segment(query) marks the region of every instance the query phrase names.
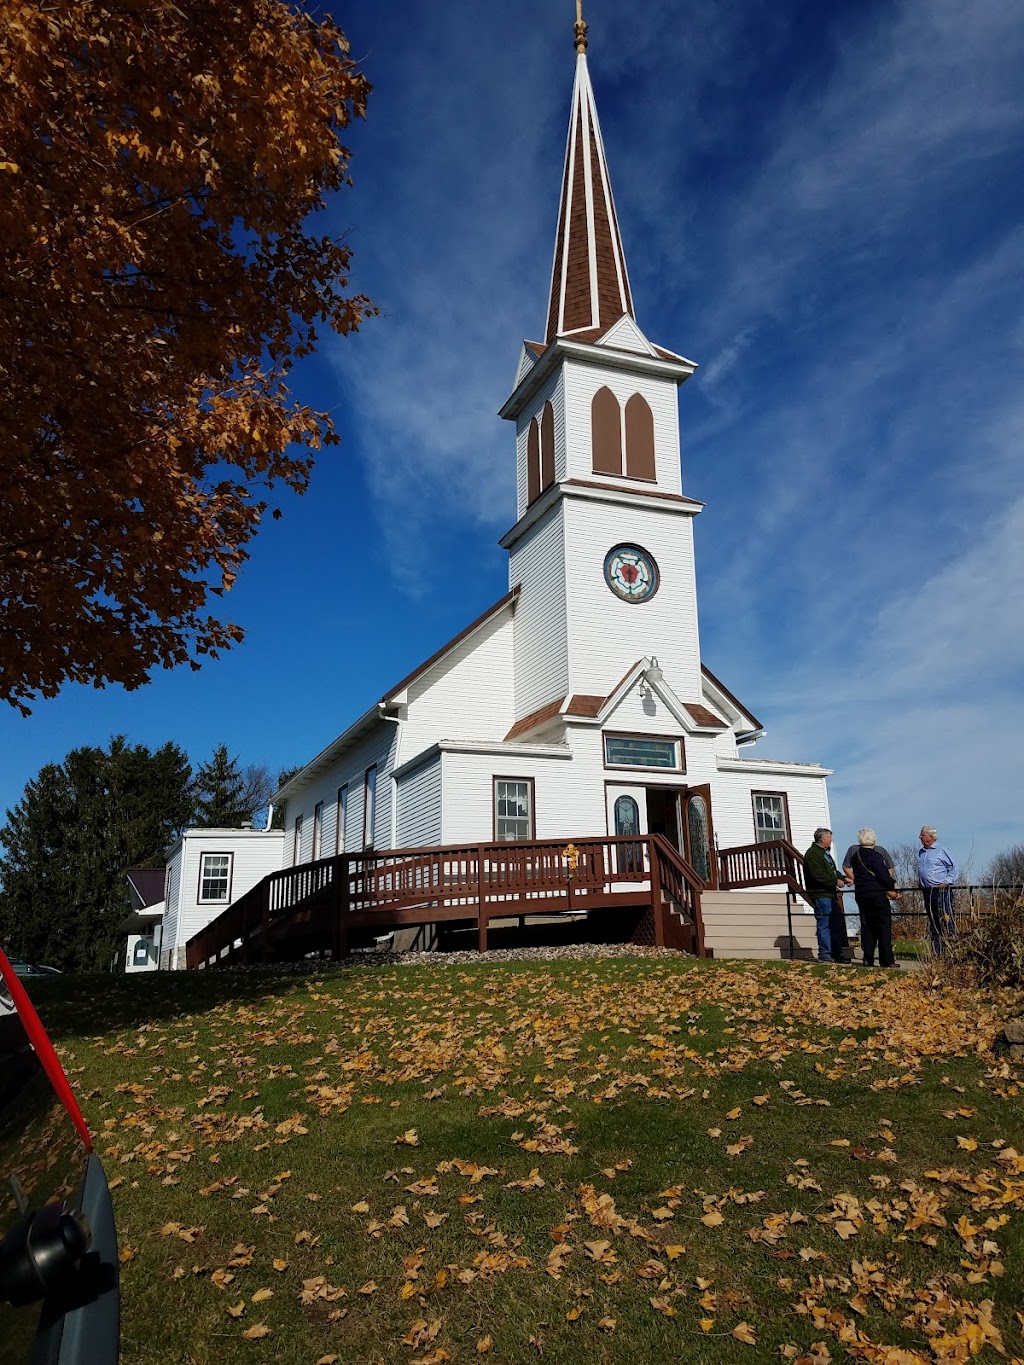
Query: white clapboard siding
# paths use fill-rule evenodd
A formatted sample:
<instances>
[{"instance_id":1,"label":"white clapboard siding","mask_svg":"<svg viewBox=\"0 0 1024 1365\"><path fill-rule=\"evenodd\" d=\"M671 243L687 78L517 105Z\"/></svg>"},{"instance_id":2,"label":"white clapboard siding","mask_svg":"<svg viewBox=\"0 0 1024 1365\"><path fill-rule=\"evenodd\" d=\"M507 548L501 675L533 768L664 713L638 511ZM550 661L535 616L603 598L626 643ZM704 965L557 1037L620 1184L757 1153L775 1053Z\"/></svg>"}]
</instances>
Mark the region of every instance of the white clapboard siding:
<instances>
[{"instance_id":1,"label":"white clapboard siding","mask_svg":"<svg viewBox=\"0 0 1024 1365\"><path fill-rule=\"evenodd\" d=\"M510 553L510 586L521 585L514 618L515 680L515 712L518 719L552 700L565 694L568 689L567 632L568 628L567 585L564 538L564 503L560 502L515 543Z\"/></svg>"},{"instance_id":2,"label":"white clapboard siding","mask_svg":"<svg viewBox=\"0 0 1024 1365\"><path fill-rule=\"evenodd\" d=\"M469 637L450 650L436 665L410 684L402 728L400 765L408 762L444 737L491 740L505 736L515 719L514 673L514 616L507 608L489 619Z\"/></svg>"},{"instance_id":3,"label":"white clapboard siding","mask_svg":"<svg viewBox=\"0 0 1024 1365\"><path fill-rule=\"evenodd\" d=\"M397 847L414 847L442 843L442 755L436 751L421 764L400 774L397 780Z\"/></svg>"},{"instance_id":4,"label":"white clapboard siding","mask_svg":"<svg viewBox=\"0 0 1024 1365\"><path fill-rule=\"evenodd\" d=\"M739 761L742 771L721 770L712 784L713 816L719 846L723 848L752 843L755 838L752 792L785 793L790 820L790 840L802 851L811 844L815 827L830 824L824 772L810 764L803 773L796 766L749 759L745 745Z\"/></svg>"},{"instance_id":5,"label":"white clapboard siding","mask_svg":"<svg viewBox=\"0 0 1024 1365\"><path fill-rule=\"evenodd\" d=\"M659 508L573 497L566 505L566 570L572 605L569 614L569 691L593 695L608 695L633 663L643 656L656 655L672 688L682 701L696 701L701 697L699 648L693 554L692 519L689 515L672 515ZM621 542L639 545L653 556L661 573L658 593L642 603L624 602L611 592L604 578L604 561L608 551Z\"/></svg>"},{"instance_id":6,"label":"white clapboard siding","mask_svg":"<svg viewBox=\"0 0 1024 1365\"><path fill-rule=\"evenodd\" d=\"M175 888L173 913L165 913L164 950L171 957L168 965L180 968L185 967L185 946L187 941L269 874L281 867L282 843L286 837L285 831L273 830L267 832L236 829L187 829L172 852L170 866L177 864L177 877L171 877ZM204 903L200 898L202 857L204 853L228 854L232 860L228 900Z\"/></svg>"},{"instance_id":7,"label":"white clapboard siding","mask_svg":"<svg viewBox=\"0 0 1024 1365\"><path fill-rule=\"evenodd\" d=\"M794 906L791 920L796 952L790 941L785 892L715 892L702 892L701 904L706 946L716 958L786 959L793 955L799 958L813 957L816 942L814 914L802 914L801 902Z\"/></svg>"},{"instance_id":8,"label":"white clapboard siding","mask_svg":"<svg viewBox=\"0 0 1024 1365\"><path fill-rule=\"evenodd\" d=\"M518 416L516 432L517 478L517 519L522 517L527 510L529 494L528 463L528 440L530 425L534 418L540 426L545 403L551 401L554 418L555 466L555 480L560 481L566 476L565 433L565 408L563 388L563 372L559 367L546 380L529 404Z\"/></svg>"},{"instance_id":9,"label":"white clapboard siding","mask_svg":"<svg viewBox=\"0 0 1024 1365\"><path fill-rule=\"evenodd\" d=\"M162 967L169 966L173 945L177 940L178 919L181 896L183 841L179 838L169 851L167 855L165 898L165 907L162 925L161 962Z\"/></svg>"},{"instance_id":10,"label":"white clapboard siding","mask_svg":"<svg viewBox=\"0 0 1024 1365\"><path fill-rule=\"evenodd\" d=\"M654 421L656 484L658 491L679 494L681 486L677 385L673 379L647 376L600 365L571 360L565 363L565 410L567 441L566 445L568 478L606 481L609 476L593 472L591 411L593 399L600 388L607 387L618 398L623 414L627 400L638 392L644 397L651 408ZM637 491L649 491L649 483L623 478L622 486Z\"/></svg>"},{"instance_id":11,"label":"white clapboard siding","mask_svg":"<svg viewBox=\"0 0 1024 1365\"><path fill-rule=\"evenodd\" d=\"M366 771L375 764L377 769L373 845L379 848L391 846L393 838L391 774L395 765L398 726L394 721L381 720L372 726L364 737L343 752L321 772L313 774L288 796L286 814L287 830L283 850L284 866L309 861L311 856L315 805L322 800L325 805L319 857L334 856L337 849L337 805L339 788L347 784L348 792L345 849L351 853L363 847ZM294 826L299 814L302 818L301 846L298 859L294 857Z\"/></svg>"}]
</instances>

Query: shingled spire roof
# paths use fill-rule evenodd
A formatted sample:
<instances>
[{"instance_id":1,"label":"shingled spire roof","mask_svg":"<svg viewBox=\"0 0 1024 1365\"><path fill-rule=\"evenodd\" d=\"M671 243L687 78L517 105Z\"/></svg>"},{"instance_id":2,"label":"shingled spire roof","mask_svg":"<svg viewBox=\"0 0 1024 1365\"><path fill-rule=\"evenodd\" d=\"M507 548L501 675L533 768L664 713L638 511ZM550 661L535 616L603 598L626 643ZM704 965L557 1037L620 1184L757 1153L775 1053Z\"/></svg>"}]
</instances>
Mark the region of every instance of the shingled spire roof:
<instances>
[{"instance_id":1,"label":"shingled spire roof","mask_svg":"<svg viewBox=\"0 0 1024 1365\"><path fill-rule=\"evenodd\" d=\"M633 306L604 149L586 60L587 32L578 1L575 31L576 71L571 108L545 340L549 344L556 336L593 328L605 330L625 314L633 318Z\"/></svg>"}]
</instances>

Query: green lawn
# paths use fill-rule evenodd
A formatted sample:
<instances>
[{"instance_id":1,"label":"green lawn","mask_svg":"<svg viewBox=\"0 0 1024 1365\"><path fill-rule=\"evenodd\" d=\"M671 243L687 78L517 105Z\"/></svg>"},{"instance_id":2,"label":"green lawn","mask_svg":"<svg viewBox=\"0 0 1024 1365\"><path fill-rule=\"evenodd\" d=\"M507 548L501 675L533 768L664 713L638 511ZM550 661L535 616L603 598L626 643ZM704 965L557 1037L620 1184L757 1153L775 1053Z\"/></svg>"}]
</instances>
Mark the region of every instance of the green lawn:
<instances>
[{"instance_id":1,"label":"green lawn","mask_svg":"<svg viewBox=\"0 0 1024 1365\"><path fill-rule=\"evenodd\" d=\"M926 974L852 972L802 964L728 964L654 955L649 958L350 970L304 978L256 974L167 975L37 982L33 993L79 1091L112 1181L123 1249L124 1365L231 1362L513 1362L842 1361L944 1361L1024 1359L1024 1108L1017 1075L988 1051L999 1020L1023 1010L1016 1004L934 986Z\"/></svg>"}]
</instances>

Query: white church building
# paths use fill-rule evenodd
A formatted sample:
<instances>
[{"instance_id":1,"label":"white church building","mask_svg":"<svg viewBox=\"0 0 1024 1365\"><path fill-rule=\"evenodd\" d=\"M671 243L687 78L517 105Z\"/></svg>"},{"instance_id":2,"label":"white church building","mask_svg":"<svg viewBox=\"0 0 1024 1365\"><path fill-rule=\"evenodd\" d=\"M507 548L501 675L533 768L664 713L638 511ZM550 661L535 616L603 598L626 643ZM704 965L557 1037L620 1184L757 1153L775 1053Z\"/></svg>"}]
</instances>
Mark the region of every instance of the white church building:
<instances>
[{"instance_id":1,"label":"white church building","mask_svg":"<svg viewBox=\"0 0 1024 1365\"><path fill-rule=\"evenodd\" d=\"M515 428L516 506L501 544L508 555L509 591L486 612L389 690L283 786L274 801L287 807L283 868L369 851L541 840L572 841L590 836L663 835L711 890L718 886L717 850L784 839L804 849L818 825L828 825L827 770L816 764L755 758L762 722L701 659L693 528L703 504L683 491L677 395L696 363L647 339L637 321L587 63L585 25L577 23L575 74L546 320L542 339L523 343L510 394L499 412Z\"/></svg>"}]
</instances>

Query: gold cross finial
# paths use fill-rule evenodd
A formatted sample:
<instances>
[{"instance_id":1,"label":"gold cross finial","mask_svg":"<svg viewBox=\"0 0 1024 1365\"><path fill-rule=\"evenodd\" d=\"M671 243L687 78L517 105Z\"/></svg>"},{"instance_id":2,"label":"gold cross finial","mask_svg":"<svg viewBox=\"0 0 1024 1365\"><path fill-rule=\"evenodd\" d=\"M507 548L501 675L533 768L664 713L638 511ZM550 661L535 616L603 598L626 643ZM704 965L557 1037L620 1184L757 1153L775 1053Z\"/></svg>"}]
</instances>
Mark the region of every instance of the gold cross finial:
<instances>
[{"instance_id":1,"label":"gold cross finial","mask_svg":"<svg viewBox=\"0 0 1024 1365\"><path fill-rule=\"evenodd\" d=\"M582 0L576 0L576 20L574 28L575 38L575 49L578 54L585 53L588 45L587 33L589 29L582 16Z\"/></svg>"}]
</instances>

